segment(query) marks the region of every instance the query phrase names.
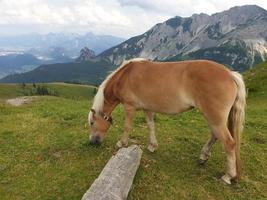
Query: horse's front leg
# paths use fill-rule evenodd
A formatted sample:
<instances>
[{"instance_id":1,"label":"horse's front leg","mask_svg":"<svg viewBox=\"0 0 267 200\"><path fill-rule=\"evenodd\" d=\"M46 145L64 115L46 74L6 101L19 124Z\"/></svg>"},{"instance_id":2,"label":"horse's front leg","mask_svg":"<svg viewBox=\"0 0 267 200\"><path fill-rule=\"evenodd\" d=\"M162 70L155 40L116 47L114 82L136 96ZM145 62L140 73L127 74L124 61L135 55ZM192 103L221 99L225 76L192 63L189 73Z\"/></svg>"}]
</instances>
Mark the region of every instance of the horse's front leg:
<instances>
[{"instance_id":1,"label":"horse's front leg","mask_svg":"<svg viewBox=\"0 0 267 200\"><path fill-rule=\"evenodd\" d=\"M154 118L154 114L153 112L144 110L146 120L149 131L149 142L148 149L150 152L154 152L157 148L158 147L158 143L155 135L155 131Z\"/></svg>"},{"instance_id":2,"label":"horse's front leg","mask_svg":"<svg viewBox=\"0 0 267 200\"><path fill-rule=\"evenodd\" d=\"M135 108L135 107L128 105L124 105L125 117L124 132L121 139L117 142L116 146L119 148L124 147L122 146L126 146L128 145L128 141L129 135L132 129L132 125L136 109Z\"/></svg>"}]
</instances>

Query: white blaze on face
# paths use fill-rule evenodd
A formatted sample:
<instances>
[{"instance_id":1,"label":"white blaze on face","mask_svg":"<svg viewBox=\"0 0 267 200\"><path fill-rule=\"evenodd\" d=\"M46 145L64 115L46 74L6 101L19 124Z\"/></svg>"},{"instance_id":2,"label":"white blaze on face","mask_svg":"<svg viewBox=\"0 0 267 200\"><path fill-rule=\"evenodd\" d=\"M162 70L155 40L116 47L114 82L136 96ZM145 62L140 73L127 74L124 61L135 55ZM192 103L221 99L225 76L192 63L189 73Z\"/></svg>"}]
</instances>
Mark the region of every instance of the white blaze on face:
<instances>
[{"instance_id":1,"label":"white blaze on face","mask_svg":"<svg viewBox=\"0 0 267 200\"><path fill-rule=\"evenodd\" d=\"M88 116L88 120L89 128L91 128L91 124L93 115L92 111L89 111ZM89 135L89 140L91 140L92 136L92 135L91 131Z\"/></svg>"},{"instance_id":2,"label":"white blaze on face","mask_svg":"<svg viewBox=\"0 0 267 200\"><path fill-rule=\"evenodd\" d=\"M91 121L92 121L92 117L93 113L90 111L88 115L88 120L89 126Z\"/></svg>"}]
</instances>

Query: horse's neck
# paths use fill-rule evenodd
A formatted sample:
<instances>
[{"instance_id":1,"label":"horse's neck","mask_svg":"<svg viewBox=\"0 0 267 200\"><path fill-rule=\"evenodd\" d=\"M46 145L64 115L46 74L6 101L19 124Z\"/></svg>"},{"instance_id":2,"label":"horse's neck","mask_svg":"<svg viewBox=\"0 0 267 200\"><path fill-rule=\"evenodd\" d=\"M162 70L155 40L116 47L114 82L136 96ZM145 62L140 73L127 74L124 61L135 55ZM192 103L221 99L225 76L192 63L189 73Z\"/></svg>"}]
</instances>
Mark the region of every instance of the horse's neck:
<instances>
[{"instance_id":1,"label":"horse's neck","mask_svg":"<svg viewBox=\"0 0 267 200\"><path fill-rule=\"evenodd\" d=\"M105 98L104 102L103 111L105 114L110 116L112 112L116 107L119 103L119 101L115 96L113 93L113 91L112 87L107 87L106 89L105 87L104 94Z\"/></svg>"},{"instance_id":2,"label":"horse's neck","mask_svg":"<svg viewBox=\"0 0 267 200\"><path fill-rule=\"evenodd\" d=\"M110 103L105 103L103 109L103 113L104 113L109 116L111 115L111 114L118 104L119 103L108 104Z\"/></svg>"},{"instance_id":3,"label":"horse's neck","mask_svg":"<svg viewBox=\"0 0 267 200\"><path fill-rule=\"evenodd\" d=\"M122 69L120 71L114 74L111 78L106 84L104 91L104 99L105 99L103 108L103 112L106 114L110 116L112 112L120 102L120 97L118 96L120 92L118 91L122 88L118 86L119 83L117 82L121 82L122 75L124 74Z\"/></svg>"}]
</instances>

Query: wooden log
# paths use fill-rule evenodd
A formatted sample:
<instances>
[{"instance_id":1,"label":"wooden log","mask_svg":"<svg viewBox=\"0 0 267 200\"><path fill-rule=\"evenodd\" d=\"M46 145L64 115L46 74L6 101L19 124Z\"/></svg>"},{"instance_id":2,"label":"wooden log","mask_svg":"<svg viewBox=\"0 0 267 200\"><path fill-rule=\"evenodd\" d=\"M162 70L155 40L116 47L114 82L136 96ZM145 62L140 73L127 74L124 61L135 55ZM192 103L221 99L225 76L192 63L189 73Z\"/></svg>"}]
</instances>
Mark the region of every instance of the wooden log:
<instances>
[{"instance_id":1,"label":"wooden log","mask_svg":"<svg viewBox=\"0 0 267 200\"><path fill-rule=\"evenodd\" d=\"M142 154L142 151L140 147L136 145L133 145L127 148L122 148L113 156L111 158L106 165L97 179L93 183L91 186L83 196L81 200L123 200L127 199L128 194L132 184L134 177L139 166Z\"/></svg>"}]
</instances>

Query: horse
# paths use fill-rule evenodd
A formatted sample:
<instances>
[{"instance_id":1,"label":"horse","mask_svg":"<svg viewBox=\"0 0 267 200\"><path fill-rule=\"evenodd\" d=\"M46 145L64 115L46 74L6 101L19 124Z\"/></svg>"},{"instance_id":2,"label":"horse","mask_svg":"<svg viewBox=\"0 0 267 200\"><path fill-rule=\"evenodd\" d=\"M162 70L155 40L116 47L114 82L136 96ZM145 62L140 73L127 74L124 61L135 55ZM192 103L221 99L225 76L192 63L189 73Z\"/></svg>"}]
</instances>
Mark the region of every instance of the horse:
<instances>
[{"instance_id":1,"label":"horse","mask_svg":"<svg viewBox=\"0 0 267 200\"><path fill-rule=\"evenodd\" d=\"M118 104L122 104L125 112L124 132L121 138L117 143L117 147L127 146L129 135L131 130L135 112L138 110L143 110L149 131L149 141L148 150L152 152L157 149L158 143L155 134L154 118L154 113L171 114L175 114L187 111L193 108L197 108L204 116L209 126L211 132L211 136L201 150L200 161L203 164L209 159L212 146L218 139L223 145L227 158L227 169L225 174L220 178L227 184L231 184L231 180L239 181L241 176L240 155L240 137L244 126L246 99L246 91L244 82L241 74L231 71L221 64L212 61L204 60L197 60L174 62L155 62L140 58L136 58L125 62L107 77L100 86L94 98L93 104L88 116L88 120L91 133L89 139L91 144L100 144L105 136L112 123L112 119L111 114Z\"/></svg>"}]
</instances>

